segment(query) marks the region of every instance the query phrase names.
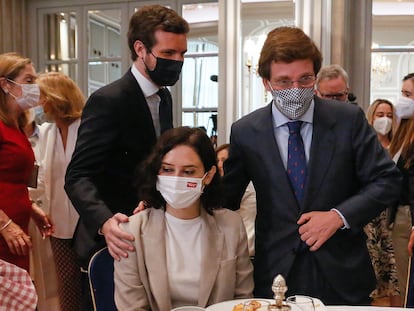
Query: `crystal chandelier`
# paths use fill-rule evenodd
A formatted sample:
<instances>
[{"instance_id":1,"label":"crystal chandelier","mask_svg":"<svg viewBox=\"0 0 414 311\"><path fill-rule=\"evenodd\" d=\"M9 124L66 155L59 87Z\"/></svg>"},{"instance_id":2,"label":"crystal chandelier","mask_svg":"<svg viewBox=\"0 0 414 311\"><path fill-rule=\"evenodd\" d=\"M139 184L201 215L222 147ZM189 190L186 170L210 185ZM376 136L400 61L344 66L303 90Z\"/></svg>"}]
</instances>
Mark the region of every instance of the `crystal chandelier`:
<instances>
[{"instance_id":1,"label":"crystal chandelier","mask_svg":"<svg viewBox=\"0 0 414 311\"><path fill-rule=\"evenodd\" d=\"M375 53L371 53L371 81L373 82L374 86L380 86L386 83L389 81L391 70L391 62L383 53L377 52L373 52ZM372 48L378 48L378 45L374 43Z\"/></svg>"}]
</instances>

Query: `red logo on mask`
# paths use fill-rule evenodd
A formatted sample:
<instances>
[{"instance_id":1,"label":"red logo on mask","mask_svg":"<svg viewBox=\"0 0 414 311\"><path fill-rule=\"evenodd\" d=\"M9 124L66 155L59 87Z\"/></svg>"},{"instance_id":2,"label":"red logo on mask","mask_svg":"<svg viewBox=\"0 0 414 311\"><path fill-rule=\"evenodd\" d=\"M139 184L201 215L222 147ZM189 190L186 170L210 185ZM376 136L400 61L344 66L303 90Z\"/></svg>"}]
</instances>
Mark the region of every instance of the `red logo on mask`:
<instances>
[{"instance_id":1,"label":"red logo on mask","mask_svg":"<svg viewBox=\"0 0 414 311\"><path fill-rule=\"evenodd\" d=\"M187 188L196 188L197 187L197 183L195 182L187 182Z\"/></svg>"}]
</instances>

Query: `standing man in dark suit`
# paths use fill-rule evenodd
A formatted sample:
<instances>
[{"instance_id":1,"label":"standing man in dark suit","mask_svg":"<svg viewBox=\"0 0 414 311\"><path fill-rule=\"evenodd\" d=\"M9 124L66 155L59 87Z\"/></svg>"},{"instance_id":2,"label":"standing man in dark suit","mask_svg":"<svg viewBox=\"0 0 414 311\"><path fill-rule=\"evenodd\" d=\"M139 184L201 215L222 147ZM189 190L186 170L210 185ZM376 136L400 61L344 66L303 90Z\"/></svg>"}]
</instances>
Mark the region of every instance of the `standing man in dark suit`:
<instances>
[{"instance_id":1,"label":"standing man in dark suit","mask_svg":"<svg viewBox=\"0 0 414 311\"><path fill-rule=\"evenodd\" d=\"M322 61L321 53L311 39L297 27L279 27L269 33L261 52L258 71L268 92L272 92L273 100L268 106L257 110L239 120L232 125L229 157L224 166L224 181L227 208L236 209L248 183L252 181L257 193L257 206L254 272L256 297L272 297L272 280L279 273L286 278L289 294L303 294L320 298L325 304L370 304L369 295L375 287L375 278L367 248L363 226L398 198L400 183L400 174L379 143L375 133L369 125L362 110L355 105L339 105L335 102L314 97L314 82Z\"/></svg>"},{"instance_id":2,"label":"standing man in dark suit","mask_svg":"<svg viewBox=\"0 0 414 311\"><path fill-rule=\"evenodd\" d=\"M122 78L98 90L89 97L82 115L76 147L66 173L65 189L74 206L81 216L75 233L75 248L85 267L92 254L106 243L112 256L119 261L121 256L126 257L131 246L123 240L134 240L132 236L120 230L117 224L126 222L139 201L133 179L137 166L147 157L161 132L172 127L172 106L171 95L165 87L175 84L180 75L187 46L188 23L173 10L159 5L143 6L131 17L128 34L128 41L133 65Z\"/></svg>"}]
</instances>

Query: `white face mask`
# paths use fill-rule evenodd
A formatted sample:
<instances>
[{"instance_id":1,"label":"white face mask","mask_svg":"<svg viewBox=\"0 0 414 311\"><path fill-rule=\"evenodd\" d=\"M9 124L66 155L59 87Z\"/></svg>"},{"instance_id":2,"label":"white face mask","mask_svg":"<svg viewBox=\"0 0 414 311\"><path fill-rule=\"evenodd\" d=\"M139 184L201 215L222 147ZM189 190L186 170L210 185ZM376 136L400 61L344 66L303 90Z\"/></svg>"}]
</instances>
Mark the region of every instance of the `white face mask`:
<instances>
[{"instance_id":1,"label":"white face mask","mask_svg":"<svg viewBox=\"0 0 414 311\"><path fill-rule=\"evenodd\" d=\"M22 91L22 95L19 97L16 96L10 92L9 94L12 96L23 110L27 110L34 107L38 106L40 103L40 89L38 84L21 84L14 81L8 79L8 81L20 86Z\"/></svg>"},{"instance_id":2,"label":"white face mask","mask_svg":"<svg viewBox=\"0 0 414 311\"><path fill-rule=\"evenodd\" d=\"M273 102L278 110L289 119L294 120L299 118L304 115L309 108L311 104L314 97L314 87L306 88L292 88L280 90L273 90L270 84L269 84L273 98Z\"/></svg>"},{"instance_id":3,"label":"white face mask","mask_svg":"<svg viewBox=\"0 0 414 311\"><path fill-rule=\"evenodd\" d=\"M410 98L406 97L400 97L397 102L395 106L396 114L399 119L408 119L414 116L414 100Z\"/></svg>"},{"instance_id":4,"label":"white face mask","mask_svg":"<svg viewBox=\"0 0 414 311\"><path fill-rule=\"evenodd\" d=\"M380 118L376 118L373 123L373 126L377 133L382 134L380 135L385 135L389 133L392 127L392 119L387 117L378 117Z\"/></svg>"},{"instance_id":5,"label":"white face mask","mask_svg":"<svg viewBox=\"0 0 414 311\"><path fill-rule=\"evenodd\" d=\"M181 209L186 208L190 206L197 200L198 200L203 192L203 187L202 182L207 173L201 178L190 178L175 176L170 176L158 175L157 183L156 184L156 188L161 194L167 203L172 207L176 209Z\"/></svg>"}]
</instances>

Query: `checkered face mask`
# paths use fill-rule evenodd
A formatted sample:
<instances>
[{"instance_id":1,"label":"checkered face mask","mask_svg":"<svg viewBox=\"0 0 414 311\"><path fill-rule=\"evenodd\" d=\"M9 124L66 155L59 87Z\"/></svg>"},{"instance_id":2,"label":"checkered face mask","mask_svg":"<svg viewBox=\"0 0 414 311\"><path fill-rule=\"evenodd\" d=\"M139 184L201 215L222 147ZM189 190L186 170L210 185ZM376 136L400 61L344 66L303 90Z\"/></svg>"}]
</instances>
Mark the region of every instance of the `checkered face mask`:
<instances>
[{"instance_id":1,"label":"checkered face mask","mask_svg":"<svg viewBox=\"0 0 414 311\"><path fill-rule=\"evenodd\" d=\"M304 115L310 106L314 96L314 87L306 88L291 88L280 90L273 90L271 86L270 86L274 104L279 111L289 119L294 120L299 118Z\"/></svg>"}]
</instances>

